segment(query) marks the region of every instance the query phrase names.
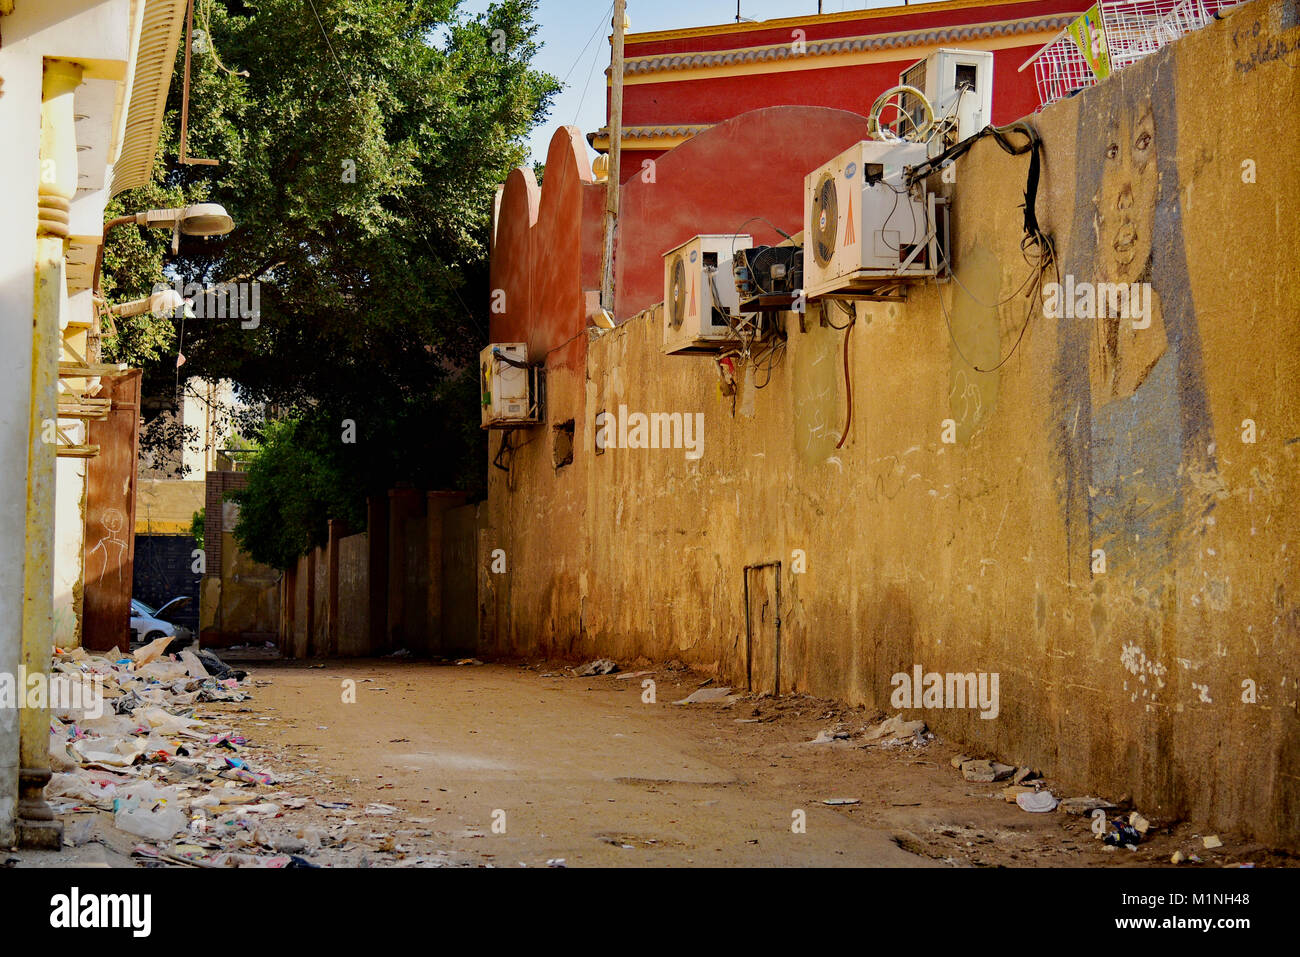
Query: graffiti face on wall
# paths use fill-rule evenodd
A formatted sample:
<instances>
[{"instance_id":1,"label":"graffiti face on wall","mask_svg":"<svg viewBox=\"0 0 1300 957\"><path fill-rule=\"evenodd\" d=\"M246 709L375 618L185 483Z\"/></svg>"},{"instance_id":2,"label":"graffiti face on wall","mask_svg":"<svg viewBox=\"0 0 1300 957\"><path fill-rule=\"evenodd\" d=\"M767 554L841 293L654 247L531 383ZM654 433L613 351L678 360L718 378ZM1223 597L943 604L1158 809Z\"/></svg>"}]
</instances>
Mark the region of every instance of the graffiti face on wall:
<instances>
[{"instance_id":1,"label":"graffiti face on wall","mask_svg":"<svg viewBox=\"0 0 1300 957\"><path fill-rule=\"evenodd\" d=\"M1126 281L1134 280L1149 267L1151 252L1151 230L1156 197L1157 174L1155 162L1156 152L1153 114L1148 100L1136 118L1123 114L1107 124L1108 135L1104 141L1105 159L1102 176L1102 189L1094 200L1097 204L1099 243L1114 278Z\"/></svg>"},{"instance_id":2,"label":"graffiti face on wall","mask_svg":"<svg viewBox=\"0 0 1300 957\"><path fill-rule=\"evenodd\" d=\"M1124 112L1107 123L1099 188L1093 199L1097 254L1094 266L1097 275L1086 279L1102 289L1121 285L1131 289L1151 283L1152 245L1158 181L1155 123L1150 100L1140 105L1136 115ZM1097 407L1134 395L1166 351L1168 343L1158 302L1153 301L1151 313L1137 321L1104 308L1096 309L1091 350L1092 403Z\"/></svg>"},{"instance_id":3,"label":"graffiti face on wall","mask_svg":"<svg viewBox=\"0 0 1300 957\"><path fill-rule=\"evenodd\" d=\"M1168 70L1148 86L1110 82L1092 90L1079 115L1076 196L1092 200L1078 203L1062 271L1092 289L1141 288L1151 299L1138 320L1102 309L1060 320L1056 416L1060 416L1058 439L1063 472L1062 501L1070 528L1071 549L1083 561L1099 548L1105 552L1108 575L1123 580L1126 593L1158 606L1190 527L1214 505L1203 502L1188 476L1214 471L1213 444L1196 316L1184 243L1179 175L1176 98Z\"/></svg>"}]
</instances>

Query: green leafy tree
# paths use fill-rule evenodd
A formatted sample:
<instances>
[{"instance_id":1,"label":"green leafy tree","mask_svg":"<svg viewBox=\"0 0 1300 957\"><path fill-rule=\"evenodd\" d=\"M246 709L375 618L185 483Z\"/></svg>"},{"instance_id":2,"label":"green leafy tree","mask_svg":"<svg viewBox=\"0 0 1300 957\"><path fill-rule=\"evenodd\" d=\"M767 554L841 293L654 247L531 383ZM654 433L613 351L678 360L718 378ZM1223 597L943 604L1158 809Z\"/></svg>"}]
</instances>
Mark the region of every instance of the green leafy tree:
<instances>
[{"instance_id":1,"label":"green leafy tree","mask_svg":"<svg viewBox=\"0 0 1300 957\"><path fill-rule=\"evenodd\" d=\"M204 549L205 523L205 515L206 509L204 507L193 513L189 530L191 536L194 540L196 548L200 550Z\"/></svg>"},{"instance_id":2,"label":"green leafy tree","mask_svg":"<svg viewBox=\"0 0 1300 957\"><path fill-rule=\"evenodd\" d=\"M194 52L188 153L220 159L220 166L163 166L155 178L156 195L129 197L130 202L209 199L226 205L239 227L222 241L186 242L164 269L188 283L258 282L260 314L256 319L147 317L120 327L113 355L154 364L153 383L190 376L233 379L245 400L294 421L292 428L242 421L240 431L259 440L258 455L292 459L283 443L306 436L319 461L302 473L331 478L348 492L343 500L325 495L324 480L306 486L341 517L356 516L366 497L404 481L423 488L481 489L485 453L477 419L476 355L488 336L487 256L493 195L510 170L527 159L526 134L545 117L558 83L530 65L536 54L535 0L503 0L472 16L455 0L198 0L195 19L203 35ZM260 542L257 521L281 521L271 503L293 504L291 542L304 549L323 534L323 509L307 507L290 469L259 469L253 461L248 500L267 502L267 510L249 509L243 526L248 543ZM131 236L114 237L114 297L148 294L144 280L159 273L166 236L147 237L128 227ZM283 541L254 553L284 567L290 557ZM172 83L171 127L180 106L180 76ZM352 443L343 440L345 420L354 424ZM183 351L187 362L175 371L175 352Z\"/></svg>"},{"instance_id":3,"label":"green leafy tree","mask_svg":"<svg viewBox=\"0 0 1300 957\"><path fill-rule=\"evenodd\" d=\"M340 455L338 435L324 428L318 419L292 419L267 422L257 454L248 461L249 485L229 495L241 508L234 534L241 546L257 561L279 568L289 568L303 553L326 542L328 520L337 519L353 530L365 528L365 488L361 478Z\"/></svg>"}]
</instances>

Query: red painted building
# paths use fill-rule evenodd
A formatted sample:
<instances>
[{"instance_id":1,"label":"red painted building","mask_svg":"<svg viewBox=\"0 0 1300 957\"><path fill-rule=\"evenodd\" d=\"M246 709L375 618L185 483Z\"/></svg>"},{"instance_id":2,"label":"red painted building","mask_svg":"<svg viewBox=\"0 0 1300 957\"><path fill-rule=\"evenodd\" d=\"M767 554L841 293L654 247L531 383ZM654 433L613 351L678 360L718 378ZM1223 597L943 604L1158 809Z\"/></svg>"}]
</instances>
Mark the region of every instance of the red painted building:
<instances>
[{"instance_id":1,"label":"red painted building","mask_svg":"<svg viewBox=\"0 0 1300 957\"><path fill-rule=\"evenodd\" d=\"M649 159L655 159L709 127L746 112L772 106L795 105L839 108L865 115L879 94L897 83L903 70L940 48L972 49L993 52L993 122L1000 126L1033 112L1039 105L1032 68L1020 72L1018 68L1089 5L1088 0L949 0L933 3L627 35L625 46L622 180L626 182ZM608 150L608 130L602 129L587 138L601 152Z\"/></svg>"},{"instance_id":2,"label":"red painted building","mask_svg":"<svg viewBox=\"0 0 1300 957\"><path fill-rule=\"evenodd\" d=\"M1088 0L947 0L937 3L629 35L626 44L623 190L615 259L615 319L620 322L663 300L662 254L699 234L749 232L756 243L778 243L803 229L804 176L868 134L866 115L877 95L897 83L903 70L939 49L983 50L993 53L992 121L1000 126L1033 112L1039 103L1032 69L1017 69L1088 6ZM604 187L593 174L577 128L556 130L546 160L545 188L539 188L531 169L515 169L504 185L494 220L490 288L504 294L492 318L491 342L527 342L529 357L553 367L581 368L586 347L585 331L599 303ZM656 159L654 178L636 175L650 158ZM598 133L587 137L600 150L608 144Z\"/></svg>"}]
</instances>

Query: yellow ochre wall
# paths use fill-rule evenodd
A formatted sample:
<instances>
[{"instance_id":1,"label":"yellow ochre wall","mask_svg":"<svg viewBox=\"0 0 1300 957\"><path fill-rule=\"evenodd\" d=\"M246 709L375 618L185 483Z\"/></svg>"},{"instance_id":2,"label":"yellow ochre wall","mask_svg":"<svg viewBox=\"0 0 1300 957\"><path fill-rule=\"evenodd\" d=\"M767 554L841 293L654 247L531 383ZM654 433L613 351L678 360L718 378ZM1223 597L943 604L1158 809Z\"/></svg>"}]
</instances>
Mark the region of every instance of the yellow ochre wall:
<instances>
[{"instance_id":1,"label":"yellow ochre wall","mask_svg":"<svg viewBox=\"0 0 1300 957\"><path fill-rule=\"evenodd\" d=\"M1300 296L1297 135L1300 131L1300 21L1295 0L1260 0L1030 120L1045 142L1037 216L1057 245L1060 273L1085 282L1150 281L1156 308L1148 330L1034 315L1015 353L997 372L981 373L1013 349L1025 319L1020 238L1027 157L1011 157L985 138L957 163L955 184L931 183L952 197L956 283L913 285L905 304L861 304L849 344L854 416L844 448L836 449L844 419L843 333L787 315L788 352L747 416L719 393L709 358L662 356L660 313L642 314L590 344L584 370L549 369L547 424L522 434L510 475L490 467L489 525L481 538L480 623L484 652L681 659L745 684L744 566L781 561L782 688L890 709L891 675L906 670L999 673L1000 713L989 721L971 709L919 711L939 734L1043 770L1074 792L1131 797L1147 815L1237 828L1262 840L1300 847L1300 523L1294 503L1300 490ZM622 404L631 411L705 413L703 458L690 462L681 450L593 450L596 413ZM574 464L554 467L551 425L575 419ZM506 572L492 572L492 550L504 550ZM806 553L806 573L791 572L795 549ZM946 419L956 424L956 444L940 440ZM1093 573L1095 551L1106 552L1105 574ZM1255 423L1256 442L1243 441L1245 419Z\"/></svg>"}]
</instances>

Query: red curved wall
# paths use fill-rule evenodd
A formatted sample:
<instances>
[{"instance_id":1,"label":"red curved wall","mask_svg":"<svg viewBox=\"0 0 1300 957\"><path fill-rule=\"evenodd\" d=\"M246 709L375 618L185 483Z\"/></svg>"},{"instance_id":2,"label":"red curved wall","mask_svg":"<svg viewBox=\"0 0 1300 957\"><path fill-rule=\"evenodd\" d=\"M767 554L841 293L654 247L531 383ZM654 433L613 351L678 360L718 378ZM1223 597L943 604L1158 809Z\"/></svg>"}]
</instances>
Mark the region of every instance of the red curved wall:
<instances>
[{"instance_id":1,"label":"red curved wall","mask_svg":"<svg viewBox=\"0 0 1300 957\"><path fill-rule=\"evenodd\" d=\"M531 361L546 359L550 365L580 366L586 348L583 333L587 320L586 290L599 290L604 186L594 182L581 131L571 125L557 129L549 146L543 185L539 189L531 169L515 169L506 180L497 216L490 269L492 294L502 291L505 310L490 317L492 342L527 342Z\"/></svg>"},{"instance_id":2,"label":"red curved wall","mask_svg":"<svg viewBox=\"0 0 1300 957\"><path fill-rule=\"evenodd\" d=\"M616 253L616 317L621 321L663 300L662 254L699 234L734 234L750 216L764 216L793 236L802 230L804 176L867 135L867 119L850 111L808 106L777 106L745 113L717 125L657 158L654 183L635 177L623 187ZM782 237L760 221L743 227L760 244L780 243Z\"/></svg>"}]
</instances>

